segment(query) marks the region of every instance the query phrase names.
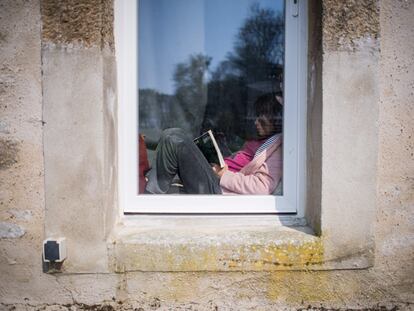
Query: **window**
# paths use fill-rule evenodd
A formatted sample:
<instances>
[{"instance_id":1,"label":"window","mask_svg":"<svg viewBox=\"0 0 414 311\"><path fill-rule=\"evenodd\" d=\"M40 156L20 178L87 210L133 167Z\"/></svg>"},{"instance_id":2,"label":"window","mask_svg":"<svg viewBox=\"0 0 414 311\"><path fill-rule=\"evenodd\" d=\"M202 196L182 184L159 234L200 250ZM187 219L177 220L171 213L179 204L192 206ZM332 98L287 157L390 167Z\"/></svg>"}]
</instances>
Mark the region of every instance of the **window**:
<instances>
[{"instance_id":1,"label":"window","mask_svg":"<svg viewBox=\"0 0 414 311\"><path fill-rule=\"evenodd\" d=\"M296 213L303 217L305 178L306 100L307 14L306 1L289 0L243 1L191 1L191 6L184 0L168 1L159 0L115 1L115 33L117 42L119 129L120 202L124 212L141 213ZM283 147L283 191L278 195L232 195L228 196L184 195L138 195L138 161L137 130L147 136L147 145L156 142L163 128L174 126L183 127L194 136L211 125L205 123L231 123L227 129L231 146L240 147L240 128L247 137L250 130L246 124L253 118L252 102L261 93L283 91L284 102ZM219 92L214 92L214 83L225 77L226 81L221 81L221 86L231 83L230 75L240 77L241 69L234 66L242 52L242 38L236 32L246 26L246 21L263 16L266 12L278 20L283 32L278 33L275 52L280 54L271 55L275 61L264 67L265 61L259 63L250 62L249 81L240 87L241 78L236 81L239 85L234 94L241 99L245 120L229 122L215 119L215 112L222 104L213 106L225 96ZM226 24L238 24L233 29L236 44L227 41L225 35L217 39L217 34L228 30L217 26L208 16L216 16L217 12L224 14L227 9L233 10L235 16L241 10L239 21L235 17L227 18ZM191 39L191 50L176 51L171 45L177 44L172 35L181 27ZM166 102L170 103L192 95L201 99L198 106L191 105L189 115L185 108L192 100L185 101L182 105L174 106L174 113L166 109ZM172 32L165 38L158 38L161 33L166 34L166 29ZM209 100L208 96L218 95L219 100ZM195 20L202 32L198 35ZM227 44L227 48L220 45L220 40ZM151 21L151 12L157 16ZM182 13L184 6L189 14ZM197 78L203 82L194 84ZM151 35L150 29L159 36ZM187 76L197 77L189 80ZM186 31L193 25L191 32ZM155 10L154 5L160 6ZM191 68L196 68L194 73Z\"/></svg>"}]
</instances>

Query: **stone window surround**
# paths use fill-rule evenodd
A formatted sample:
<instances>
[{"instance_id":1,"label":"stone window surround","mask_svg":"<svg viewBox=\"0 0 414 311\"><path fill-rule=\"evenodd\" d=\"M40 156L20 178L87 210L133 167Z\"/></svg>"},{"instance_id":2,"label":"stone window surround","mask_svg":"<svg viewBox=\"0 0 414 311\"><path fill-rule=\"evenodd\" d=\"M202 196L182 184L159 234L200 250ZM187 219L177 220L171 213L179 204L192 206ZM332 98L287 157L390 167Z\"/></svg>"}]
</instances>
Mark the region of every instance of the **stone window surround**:
<instances>
[{"instance_id":1,"label":"stone window surround","mask_svg":"<svg viewBox=\"0 0 414 311\"><path fill-rule=\"evenodd\" d=\"M137 147L136 132L138 117L136 86L138 82L138 73L130 68L139 68L138 59L138 18L137 13L138 9L136 1L115 2L115 26L114 33L116 45L118 96L118 102L124 104L118 106L118 128L119 198L120 204L126 213L168 213L202 213L224 213L269 214L273 213L288 214L295 213L299 217L304 217L306 185L306 148L307 60L307 2L303 1L294 5L294 0L285 0L285 30L286 34L284 70L285 86L284 133L284 157L283 196L205 196L201 198L196 196L136 196L138 175L136 171L129 169L136 166L138 156Z\"/></svg>"},{"instance_id":2,"label":"stone window surround","mask_svg":"<svg viewBox=\"0 0 414 311\"><path fill-rule=\"evenodd\" d=\"M117 208L116 109L116 66L113 52L103 49L68 49L52 46L44 47L42 53L44 122L45 182L46 198L45 237L65 236L68 241L68 257L61 270L68 273L101 273L133 271L258 271L320 269L348 269L365 268L373 265L373 225L375 218L375 201L376 151L378 96L375 68L377 63L376 51L364 46L354 52L325 50L322 58L321 35L321 5L311 2L309 10L309 29L308 158L309 162L306 220L284 217L257 216L253 219L240 216L203 218L187 216L177 217L145 216L122 218ZM364 111L364 102L370 103L368 118ZM367 160L363 165L354 162L361 159ZM353 81L353 88L347 86L347 81ZM353 154L346 152L351 145ZM367 87L355 87L359 83ZM354 109L363 109L356 114Z\"/></svg>"}]
</instances>

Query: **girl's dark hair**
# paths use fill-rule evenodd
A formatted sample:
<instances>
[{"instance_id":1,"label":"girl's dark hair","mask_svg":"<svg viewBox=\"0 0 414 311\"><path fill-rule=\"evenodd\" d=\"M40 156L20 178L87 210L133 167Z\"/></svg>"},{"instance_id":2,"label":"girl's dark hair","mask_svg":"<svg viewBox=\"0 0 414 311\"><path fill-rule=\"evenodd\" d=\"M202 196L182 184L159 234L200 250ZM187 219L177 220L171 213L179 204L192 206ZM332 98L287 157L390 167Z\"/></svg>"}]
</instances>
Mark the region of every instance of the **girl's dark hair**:
<instances>
[{"instance_id":1,"label":"girl's dark hair","mask_svg":"<svg viewBox=\"0 0 414 311\"><path fill-rule=\"evenodd\" d=\"M274 131L271 135L282 132L283 124L283 104L279 101L278 97L282 98L282 93L280 92L277 93L273 92L271 93L267 93L258 97L256 100L254 105L255 109L255 113L257 117L265 116L268 120L272 122L274 126Z\"/></svg>"}]
</instances>

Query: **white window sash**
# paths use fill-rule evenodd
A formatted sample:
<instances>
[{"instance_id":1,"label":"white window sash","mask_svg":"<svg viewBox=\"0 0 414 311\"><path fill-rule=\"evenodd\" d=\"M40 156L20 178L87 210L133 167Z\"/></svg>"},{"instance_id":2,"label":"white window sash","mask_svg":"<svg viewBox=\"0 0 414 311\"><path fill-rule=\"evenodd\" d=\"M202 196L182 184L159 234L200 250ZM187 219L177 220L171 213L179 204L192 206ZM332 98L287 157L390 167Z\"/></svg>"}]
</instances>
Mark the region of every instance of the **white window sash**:
<instances>
[{"instance_id":1,"label":"white window sash","mask_svg":"<svg viewBox=\"0 0 414 311\"><path fill-rule=\"evenodd\" d=\"M138 183L138 111L137 107L138 97L138 47L137 43L138 35L138 9L136 0L115 0L115 32L118 90L118 159L119 177L118 188L120 208L124 213L296 213L300 218L304 216L306 177L305 173L306 169L306 137L307 33L307 0L298 0L296 5L292 0L286 0L285 7L285 60L284 75L285 79L284 120L284 133L283 196L266 195L137 195ZM296 9L299 14L295 17Z\"/></svg>"}]
</instances>

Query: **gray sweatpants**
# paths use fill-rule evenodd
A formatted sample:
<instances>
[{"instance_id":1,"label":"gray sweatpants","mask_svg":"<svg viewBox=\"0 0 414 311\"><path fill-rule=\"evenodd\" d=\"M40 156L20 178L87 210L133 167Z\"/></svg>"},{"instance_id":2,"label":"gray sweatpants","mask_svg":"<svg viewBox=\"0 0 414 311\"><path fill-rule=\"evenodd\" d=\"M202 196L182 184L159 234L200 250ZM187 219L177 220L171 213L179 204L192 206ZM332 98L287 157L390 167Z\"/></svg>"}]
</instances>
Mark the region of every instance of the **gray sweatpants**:
<instances>
[{"instance_id":1,"label":"gray sweatpants","mask_svg":"<svg viewBox=\"0 0 414 311\"><path fill-rule=\"evenodd\" d=\"M146 188L146 193L159 194L163 194L167 193L171 185L173 179L178 173L187 194L221 194L222 192L219 183L219 179L199 149L183 130L178 128L172 128L164 131L156 149L156 157L152 169L147 173L148 181Z\"/></svg>"}]
</instances>

